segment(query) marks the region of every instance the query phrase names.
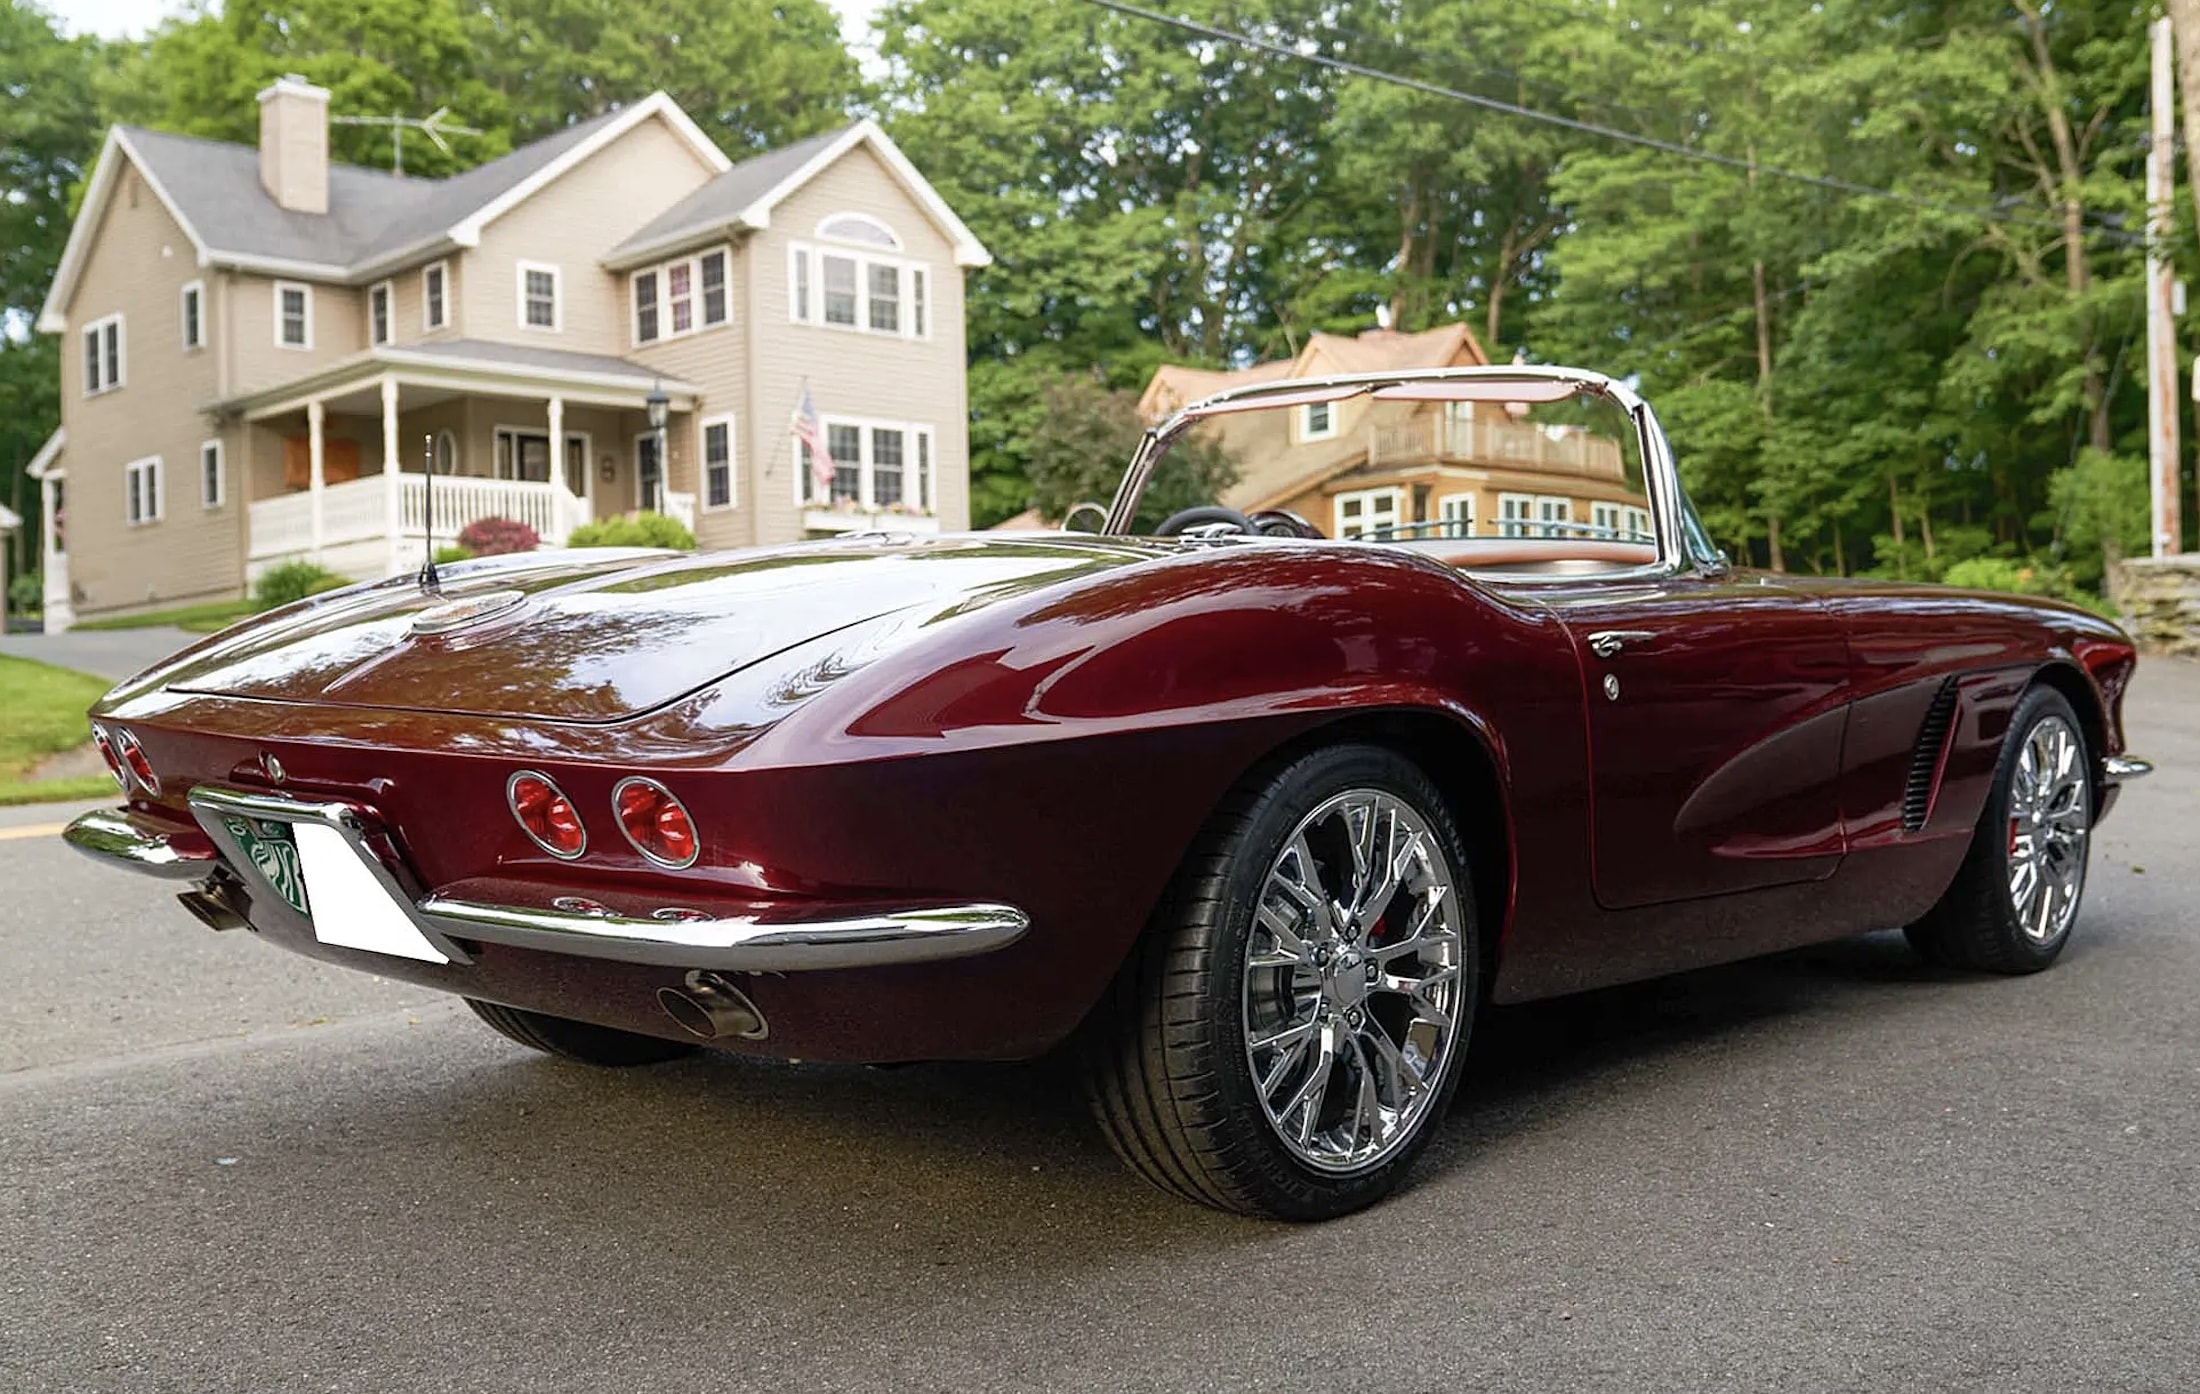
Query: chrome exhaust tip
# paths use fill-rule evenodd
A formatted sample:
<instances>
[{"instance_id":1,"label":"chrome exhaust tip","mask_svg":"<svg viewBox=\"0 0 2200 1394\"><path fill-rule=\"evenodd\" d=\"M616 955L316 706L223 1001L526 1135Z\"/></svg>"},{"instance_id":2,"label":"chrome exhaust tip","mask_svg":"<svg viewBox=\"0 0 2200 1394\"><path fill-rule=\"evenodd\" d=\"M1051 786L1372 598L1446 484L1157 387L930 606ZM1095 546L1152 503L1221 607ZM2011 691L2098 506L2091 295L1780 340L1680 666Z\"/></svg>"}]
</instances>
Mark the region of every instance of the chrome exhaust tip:
<instances>
[{"instance_id":1,"label":"chrome exhaust tip","mask_svg":"<svg viewBox=\"0 0 2200 1394\"><path fill-rule=\"evenodd\" d=\"M732 981L721 974L704 970L687 973L683 986L661 988L656 996L660 1005L685 1031L705 1040L732 1038L761 1041L768 1035L768 1027L760 1011Z\"/></svg>"},{"instance_id":2,"label":"chrome exhaust tip","mask_svg":"<svg viewBox=\"0 0 2200 1394\"><path fill-rule=\"evenodd\" d=\"M210 890L200 889L179 893L177 901L198 920L212 930L221 931L249 928L247 920L220 895Z\"/></svg>"}]
</instances>

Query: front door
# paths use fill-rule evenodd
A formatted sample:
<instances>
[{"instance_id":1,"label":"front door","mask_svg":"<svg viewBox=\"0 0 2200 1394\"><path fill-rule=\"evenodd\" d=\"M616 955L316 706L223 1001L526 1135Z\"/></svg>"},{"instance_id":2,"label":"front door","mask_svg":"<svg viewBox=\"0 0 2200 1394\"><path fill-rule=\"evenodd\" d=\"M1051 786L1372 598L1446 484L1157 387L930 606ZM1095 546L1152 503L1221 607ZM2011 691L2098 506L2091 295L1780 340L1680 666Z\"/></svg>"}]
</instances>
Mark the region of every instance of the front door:
<instances>
[{"instance_id":1,"label":"front door","mask_svg":"<svg viewBox=\"0 0 2200 1394\"><path fill-rule=\"evenodd\" d=\"M1838 794L1849 663L1844 631L1833 615L1806 594L1767 575L1736 572L1601 583L1536 594L1549 602L1572 637L1583 678L1592 791L1591 834L1596 898L1610 908L1639 906L1825 878L1846 850Z\"/></svg>"}]
</instances>

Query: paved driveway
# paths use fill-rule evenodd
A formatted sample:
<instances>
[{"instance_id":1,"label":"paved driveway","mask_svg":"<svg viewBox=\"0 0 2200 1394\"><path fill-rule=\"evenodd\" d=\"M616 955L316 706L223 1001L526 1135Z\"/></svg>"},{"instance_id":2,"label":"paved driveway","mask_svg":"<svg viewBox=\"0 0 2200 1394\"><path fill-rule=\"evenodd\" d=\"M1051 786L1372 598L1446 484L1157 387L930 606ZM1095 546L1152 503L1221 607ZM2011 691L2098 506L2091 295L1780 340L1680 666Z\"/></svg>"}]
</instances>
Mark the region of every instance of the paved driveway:
<instances>
[{"instance_id":1,"label":"paved driveway","mask_svg":"<svg viewBox=\"0 0 2200 1394\"><path fill-rule=\"evenodd\" d=\"M205 636L175 628L163 626L137 629L68 632L60 634L0 634L0 654L23 657L86 673L117 682L148 667L181 648Z\"/></svg>"},{"instance_id":2,"label":"paved driveway","mask_svg":"<svg viewBox=\"0 0 2200 1394\"><path fill-rule=\"evenodd\" d=\"M0 838L0 1264L0 1389L15 1390L1002 1390L1778 1390L2200 1390L2200 860L2200 666L2151 663L2131 699L2135 747L2161 763L2100 833L2080 936L2052 973L1998 980L1929 971L1891 933L1575 999L1492 1012L1455 1110L1410 1188L1371 1212L1297 1229L1232 1219L1164 1198L1122 1172L1092 1129L1064 1066L859 1069L765 1065L719 1056L627 1073L560 1065L510 1047L446 999L196 929L158 886L91 867L20 810Z\"/></svg>"}]
</instances>

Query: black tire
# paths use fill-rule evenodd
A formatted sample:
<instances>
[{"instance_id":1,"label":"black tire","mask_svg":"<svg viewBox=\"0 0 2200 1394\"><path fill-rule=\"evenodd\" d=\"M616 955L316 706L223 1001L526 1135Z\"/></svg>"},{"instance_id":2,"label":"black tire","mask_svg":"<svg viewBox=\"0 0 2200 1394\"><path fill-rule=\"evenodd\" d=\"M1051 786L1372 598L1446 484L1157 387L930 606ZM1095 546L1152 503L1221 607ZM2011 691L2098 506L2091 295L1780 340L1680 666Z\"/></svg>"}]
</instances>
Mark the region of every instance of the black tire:
<instances>
[{"instance_id":1,"label":"black tire","mask_svg":"<svg viewBox=\"0 0 2200 1394\"><path fill-rule=\"evenodd\" d=\"M1436 788L1415 765L1387 747L1349 744L1322 748L1256 774L1226 800L1193 844L1142 939L1111 988L1087 1035L1086 1081L1093 1110L1115 1151L1136 1173L1167 1192L1222 1209L1279 1220L1321 1220L1354 1211L1387 1196L1434 1135L1456 1089L1480 991L1474 893L1455 823ZM1257 995L1246 981L1257 909L1301 823L1342 796L1389 795L1418 816L1448 877L1456 936L1440 969L1414 957L1390 959L1415 932L1398 933L1391 915L1403 901L1407 919L1444 899L1423 867L1421 889L1367 902L1377 914L1357 935L1361 951L1349 964L1338 950L1321 967L1255 968L1292 985L1287 991ZM1331 991L1360 992L1350 1037L1302 1024L1325 1062L1333 1040L1340 1046L1327 1080L1351 1079L1356 1102L1363 1075L1399 1083L1398 1061L1421 1062L1411 1100L1397 1138L1359 1169L1320 1168L1287 1145L1254 1076L1251 1015L1256 1001L1280 1006L1289 1020L1302 1010L1342 1030L1343 1012ZM1406 1020L1419 1000L1378 997L1374 982L1397 965L1442 979L1451 1032L1438 1046L1425 1040L1416 1058L1411 1020L1400 1031L1378 1019ZM1317 1085L1302 1116L1311 1130L1333 1092ZM1382 1071L1370 1041L1378 1026L1392 1044ZM1310 1079L1320 1064L1308 1062L1306 1076L1286 1075L1280 1063L1270 1078ZM1367 987L1331 989L1364 970ZM1285 942L1263 927L1270 955Z\"/></svg>"},{"instance_id":2,"label":"black tire","mask_svg":"<svg viewBox=\"0 0 2200 1394\"><path fill-rule=\"evenodd\" d=\"M2096 793L2093 786L2093 755L2086 743L2085 729L2068 700L2052 687L2034 686L2017 704L1995 770L1988 797L1961 868L1940 901L1904 933L1913 947L1930 962L1943 967L2004 974L2041 972L2055 961L2069 940L2082 896ZM2076 739L2087 830L2076 849L2076 886L2070 910L2050 935L2031 934L2021 921L2012 887L2011 795L2024 747L2042 727L2059 720Z\"/></svg>"},{"instance_id":3,"label":"black tire","mask_svg":"<svg viewBox=\"0 0 2200 1394\"><path fill-rule=\"evenodd\" d=\"M564 1059L605 1067L628 1067L660 1063L693 1053L697 1046L469 998L463 998L467 1006L495 1031L522 1046Z\"/></svg>"}]
</instances>

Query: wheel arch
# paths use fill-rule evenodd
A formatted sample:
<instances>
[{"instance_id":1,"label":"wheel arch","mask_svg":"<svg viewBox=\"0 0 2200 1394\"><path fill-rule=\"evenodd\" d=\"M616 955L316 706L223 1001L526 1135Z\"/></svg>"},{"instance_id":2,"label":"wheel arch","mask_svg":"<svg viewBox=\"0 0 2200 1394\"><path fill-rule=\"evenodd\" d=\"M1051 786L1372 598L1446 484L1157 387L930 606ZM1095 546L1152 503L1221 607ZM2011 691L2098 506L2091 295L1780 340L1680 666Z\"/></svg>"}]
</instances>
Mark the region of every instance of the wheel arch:
<instances>
[{"instance_id":1,"label":"wheel arch","mask_svg":"<svg viewBox=\"0 0 2200 1394\"><path fill-rule=\"evenodd\" d=\"M2102 791L2099 775L2099 761L2110 752L2107 711L2097 687L2076 663L2058 658L2045 663L2034 675L2030 685L2050 687L2068 700L2079 718L2088 747L2089 765L2088 777L2097 811L2101 801Z\"/></svg>"},{"instance_id":2,"label":"wheel arch","mask_svg":"<svg viewBox=\"0 0 2200 1394\"><path fill-rule=\"evenodd\" d=\"M1499 761L1486 734L1471 719L1446 709L1402 707L1358 711L1300 732L1256 760L1232 786L1233 790L1318 748L1358 741L1382 746L1415 763L1436 786L1456 824L1469 859L1477 920L1481 990L1486 998L1494 982L1510 921L1516 861L1509 806Z\"/></svg>"}]
</instances>

